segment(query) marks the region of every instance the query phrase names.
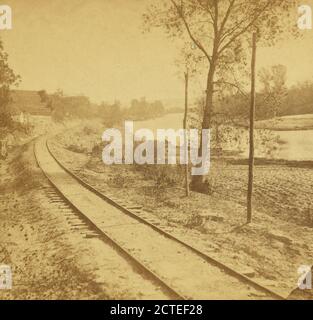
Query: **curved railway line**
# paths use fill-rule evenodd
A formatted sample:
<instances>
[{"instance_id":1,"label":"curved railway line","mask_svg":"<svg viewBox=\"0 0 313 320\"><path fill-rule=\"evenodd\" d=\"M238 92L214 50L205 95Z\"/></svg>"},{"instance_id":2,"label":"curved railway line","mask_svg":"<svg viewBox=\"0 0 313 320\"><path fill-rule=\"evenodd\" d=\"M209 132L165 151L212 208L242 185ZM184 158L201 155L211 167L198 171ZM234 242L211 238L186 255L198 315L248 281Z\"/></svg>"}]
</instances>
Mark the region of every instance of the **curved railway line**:
<instances>
[{"instance_id":1,"label":"curved railway line","mask_svg":"<svg viewBox=\"0 0 313 320\"><path fill-rule=\"evenodd\" d=\"M104 194L81 179L73 172L61 163L52 152L46 137L42 137L37 140L34 151L38 164L47 178L64 202L76 211L80 217L97 235L125 257L130 264L140 270L144 276L151 280L165 292L170 299L275 299L284 300L282 296L234 270L204 253L136 214L136 207L128 208L120 204L112 197Z\"/></svg>"}]
</instances>

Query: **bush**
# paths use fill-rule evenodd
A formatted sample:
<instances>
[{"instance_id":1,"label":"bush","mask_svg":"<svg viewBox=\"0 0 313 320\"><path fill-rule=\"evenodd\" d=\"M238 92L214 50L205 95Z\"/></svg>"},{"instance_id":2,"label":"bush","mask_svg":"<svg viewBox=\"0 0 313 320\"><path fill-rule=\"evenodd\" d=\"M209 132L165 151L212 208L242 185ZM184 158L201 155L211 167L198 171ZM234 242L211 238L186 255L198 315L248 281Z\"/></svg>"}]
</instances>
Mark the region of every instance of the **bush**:
<instances>
[{"instance_id":1,"label":"bush","mask_svg":"<svg viewBox=\"0 0 313 320\"><path fill-rule=\"evenodd\" d=\"M127 181L125 177L121 175L116 175L114 176L112 177L114 178L110 178L109 183L112 187L122 188L126 186Z\"/></svg>"},{"instance_id":2,"label":"bush","mask_svg":"<svg viewBox=\"0 0 313 320\"><path fill-rule=\"evenodd\" d=\"M146 179L152 179L155 183L157 188L162 188L168 187L181 186L183 182L184 176L182 168L180 165L136 165L136 169L143 172L143 174Z\"/></svg>"},{"instance_id":3,"label":"bush","mask_svg":"<svg viewBox=\"0 0 313 320\"><path fill-rule=\"evenodd\" d=\"M203 224L203 220L201 216L195 213L192 214L188 216L186 221L184 225L189 228L193 228L202 226Z\"/></svg>"},{"instance_id":4,"label":"bush","mask_svg":"<svg viewBox=\"0 0 313 320\"><path fill-rule=\"evenodd\" d=\"M67 150L77 153L86 153L89 151L84 147L76 145L69 145L67 148Z\"/></svg>"},{"instance_id":5,"label":"bush","mask_svg":"<svg viewBox=\"0 0 313 320\"><path fill-rule=\"evenodd\" d=\"M97 133L95 129L91 128L92 127L85 126L83 130L83 133L86 135L90 135L95 134Z\"/></svg>"}]
</instances>

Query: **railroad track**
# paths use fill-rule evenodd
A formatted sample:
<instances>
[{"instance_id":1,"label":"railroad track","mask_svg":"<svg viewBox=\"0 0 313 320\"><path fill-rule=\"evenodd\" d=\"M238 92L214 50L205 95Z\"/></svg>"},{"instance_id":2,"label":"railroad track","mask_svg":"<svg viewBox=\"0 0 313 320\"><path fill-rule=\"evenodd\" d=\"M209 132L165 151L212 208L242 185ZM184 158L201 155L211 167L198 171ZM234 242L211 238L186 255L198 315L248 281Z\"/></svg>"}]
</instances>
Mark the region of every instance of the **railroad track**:
<instances>
[{"instance_id":1,"label":"railroad track","mask_svg":"<svg viewBox=\"0 0 313 320\"><path fill-rule=\"evenodd\" d=\"M116 199L104 194L81 179L73 172L58 160L52 151L46 138L42 136L37 142L35 148L35 154L39 165L48 179L65 203L75 209L85 223L98 235L113 246L129 261L142 271L146 276L160 286L168 295L170 299L275 299L284 300L282 296L234 270L166 231L136 214L136 207L128 208L118 203Z\"/></svg>"}]
</instances>

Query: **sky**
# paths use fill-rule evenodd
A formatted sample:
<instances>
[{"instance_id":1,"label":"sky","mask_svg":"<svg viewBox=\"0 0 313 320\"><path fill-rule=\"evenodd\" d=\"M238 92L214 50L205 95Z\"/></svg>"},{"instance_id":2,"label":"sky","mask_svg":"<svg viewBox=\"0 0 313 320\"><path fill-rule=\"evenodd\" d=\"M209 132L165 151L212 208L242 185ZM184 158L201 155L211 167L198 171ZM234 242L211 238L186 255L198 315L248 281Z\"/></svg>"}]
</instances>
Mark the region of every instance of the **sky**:
<instances>
[{"instance_id":1,"label":"sky","mask_svg":"<svg viewBox=\"0 0 313 320\"><path fill-rule=\"evenodd\" d=\"M145 96L149 99L171 100L183 97L184 83L177 77L177 69L174 63L179 51L178 44L167 38L161 29L146 34L142 33L142 15L152 0L19 0L9 0L5 2L13 8L13 30L0 31L5 49L9 55L10 66L22 77L21 89L42 90L53 92L60 88L67 94L83 94L89 97L95 102L120 100L125 103L131 99ZM303 40L282 42L274 48L260 48L258 52L258 68L265 67L279 63L287 66L289 85L305 80L313 80L313 33L307 31ZM201 84L196 82L194 91L198 91L203 89Z\"/></svg>"}]
</instances>

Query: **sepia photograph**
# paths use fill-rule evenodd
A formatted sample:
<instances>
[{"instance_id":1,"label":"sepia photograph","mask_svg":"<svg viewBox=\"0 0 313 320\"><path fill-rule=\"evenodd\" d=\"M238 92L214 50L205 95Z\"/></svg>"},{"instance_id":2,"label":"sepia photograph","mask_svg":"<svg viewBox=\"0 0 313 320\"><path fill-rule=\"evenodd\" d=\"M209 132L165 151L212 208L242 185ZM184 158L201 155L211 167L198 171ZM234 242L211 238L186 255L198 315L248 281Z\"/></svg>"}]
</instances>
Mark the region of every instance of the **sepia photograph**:
<instances>
[{"instance_id":1,"label":"sepia photograph","mask_svg":"<svg viewBox=\"0 0 313 320\"><path fill-rule=\"evenodd\" d=\"M97 300L114 302L107 312L110 316L179 315L204 315L204 304L192 301L225 300L313 300L313 25L313 0L7 0L0 3L0 300ZM137 304L124 305L123 301L147 301L163 301L151 310ZM167 301L191 301L181 308Z\"/></svg>"}]
</instances>

